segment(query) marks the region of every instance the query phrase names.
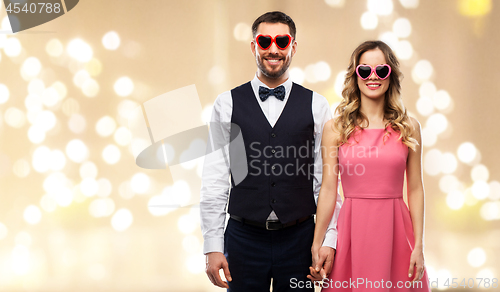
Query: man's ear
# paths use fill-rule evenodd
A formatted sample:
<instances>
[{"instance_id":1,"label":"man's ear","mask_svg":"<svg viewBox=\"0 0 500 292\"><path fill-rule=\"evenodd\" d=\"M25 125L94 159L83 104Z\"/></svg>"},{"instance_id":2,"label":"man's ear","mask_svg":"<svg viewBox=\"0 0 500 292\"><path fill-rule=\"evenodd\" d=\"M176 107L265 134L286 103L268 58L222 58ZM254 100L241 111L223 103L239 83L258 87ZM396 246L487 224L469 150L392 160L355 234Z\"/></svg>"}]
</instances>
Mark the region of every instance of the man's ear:
<instances>
[{"instance_id":1,"label":"man's ear","mask_svg":"<svg viewBox=\"0 0 500 292\"><path fill-rule=\"evenodd\" d=\"M251 51L255 58L256 52L256 45L253 39L250 44L251 48Z\"/></svg>"},{"instance_id":2,"label":"man's ear","mask_svg":"<svg viewBox=\"0 0 500 292\"><path fill-rule=\"evenodd\" d=\"M292 45L292 58L295 54L297 49L297 43L295 40Z\"/></svg>"}]
</instances>

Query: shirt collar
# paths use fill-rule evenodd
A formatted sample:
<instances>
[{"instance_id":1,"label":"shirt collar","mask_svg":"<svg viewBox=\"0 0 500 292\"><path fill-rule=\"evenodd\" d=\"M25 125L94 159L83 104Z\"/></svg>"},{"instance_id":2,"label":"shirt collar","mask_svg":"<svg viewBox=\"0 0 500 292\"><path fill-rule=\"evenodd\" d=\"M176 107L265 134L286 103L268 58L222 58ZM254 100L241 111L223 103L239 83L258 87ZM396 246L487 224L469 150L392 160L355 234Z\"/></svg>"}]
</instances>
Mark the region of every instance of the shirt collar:
<instances>
[{"instance_id":1,"label":"shirt collar","mask_svg":"<svg viewBox=\"0 0 500 292\"><path fill-rule=\"evenodd\" d=\"M257 98L259 95L259 88L260 86L264 87L269 88L268 86L263 83L260 79L259 80L256 73L255 75L252 81L251 80L251 85L255 95ZM291 90L292 85L292 81L290 77L286 80L286 81L276 87L283 85L285 88L285 100L288 98Z\"/></svg>"}]
</instances>

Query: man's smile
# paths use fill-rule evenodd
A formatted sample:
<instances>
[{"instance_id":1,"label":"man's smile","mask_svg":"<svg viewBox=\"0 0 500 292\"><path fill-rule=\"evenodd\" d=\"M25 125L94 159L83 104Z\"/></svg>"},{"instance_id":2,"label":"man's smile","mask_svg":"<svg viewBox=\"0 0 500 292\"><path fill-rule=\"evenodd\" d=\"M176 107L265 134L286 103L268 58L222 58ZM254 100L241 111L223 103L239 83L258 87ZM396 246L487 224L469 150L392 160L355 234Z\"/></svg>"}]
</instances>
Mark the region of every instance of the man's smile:
<instances>
[{"instance_id":1,"label":"man's smile","mask_svg":"<svg viewBox=\"0 0 500 292\"><path fill-rule=\"evenodd\" d=\"M268 64L273 65L277 65L283 60L280 58L265 58L265 60L266 60Z\"/></svg>"}]
</instances>

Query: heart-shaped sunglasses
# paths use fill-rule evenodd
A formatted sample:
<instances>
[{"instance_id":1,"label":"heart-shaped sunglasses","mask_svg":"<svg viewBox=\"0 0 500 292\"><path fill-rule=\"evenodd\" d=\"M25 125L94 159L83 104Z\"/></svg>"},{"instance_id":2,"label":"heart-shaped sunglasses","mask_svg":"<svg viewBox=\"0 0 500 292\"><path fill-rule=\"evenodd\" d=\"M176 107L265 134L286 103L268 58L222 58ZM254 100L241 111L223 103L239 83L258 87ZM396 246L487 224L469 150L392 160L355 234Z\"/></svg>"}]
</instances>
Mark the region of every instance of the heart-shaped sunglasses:
<instances>
[{"instance_id":1,"label":"heart-shaped sunglasses","mask_svg":"<svg viewBox=\"0 0 500 292\"><path fill-rule=\"evenodd\" d=\"M377 77L382 80L386 79L390 75L391 71L391 67L387 64L378 65L374 68L369 65L361 64L356 67L356 72L359 77L363 80L365 80L369 78L372 74L374 72Z\"/></svg>"},{"instance_id":2,"label":"heart-shaped sunglasses","mask_svg":"<svg viewBox=\"0 0 500 292\"><path fill-rule=\"evenodd\" d=\"M274 37L274 38L269 35L264 35L260 34L256 37L256 41L258 45L262 50L266 50L270 48L273 42L274 42L279 49L284 50L289 46L293 39L294 38L287 34L285 35L278 35Z\"/></svg>"}]
</instances>

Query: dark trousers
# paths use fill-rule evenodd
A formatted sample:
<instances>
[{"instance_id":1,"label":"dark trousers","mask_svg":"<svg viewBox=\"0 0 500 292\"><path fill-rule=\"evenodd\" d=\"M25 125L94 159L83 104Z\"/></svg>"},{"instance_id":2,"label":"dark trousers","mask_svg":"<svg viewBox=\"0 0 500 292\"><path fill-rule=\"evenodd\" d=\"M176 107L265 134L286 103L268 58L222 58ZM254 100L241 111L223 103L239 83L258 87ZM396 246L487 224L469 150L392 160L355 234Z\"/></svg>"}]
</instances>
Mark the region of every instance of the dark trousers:
<instances>
[{"instance_id":1,"label":"dark trousers","mask_svg":"<svg viewBox=\"0 0 500 292\"><path fill-rule=\"evenodd\" d=\"M232 280L229 284L228 292L253 292L270 291L271 277L274 292L290 291L306 291L310 292L314 291L312 282L306 277L309 273L309 267L312 261L311 250L313 239L315 223L313 217L297 225L278 230L269 230L245 224L230 218L224 234L224 253L227 259Z\"/></svg>"}]
</instances>

